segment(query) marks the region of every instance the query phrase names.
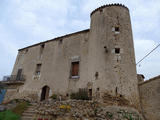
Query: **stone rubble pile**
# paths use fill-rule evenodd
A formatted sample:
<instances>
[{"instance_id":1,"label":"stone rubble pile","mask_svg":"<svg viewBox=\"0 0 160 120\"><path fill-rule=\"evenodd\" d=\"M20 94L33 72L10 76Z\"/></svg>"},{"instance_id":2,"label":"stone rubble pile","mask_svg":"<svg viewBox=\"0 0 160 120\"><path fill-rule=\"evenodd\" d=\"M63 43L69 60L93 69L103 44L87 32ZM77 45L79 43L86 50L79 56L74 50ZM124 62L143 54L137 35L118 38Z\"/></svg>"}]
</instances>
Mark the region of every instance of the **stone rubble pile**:
<instances>
[{"instance_id":1,"label":"stone rubble pile","mask_svg":"<svg viewBox=\"0 0 160 120\"><path fill-rule=\"evenodd\" d=\"M69 100L67 101L58 101L42 102L38 104L35 110L36 112L35 119L42 118L48 118L48 120L52 120L55 119L60 120L57 118L61 118L63 119L69 117L70 119L70 120L74 119L73 120L95 120L143 120L141 116L135 109L131 108L116 106L103 106L103 104L101 104L95 101Z\"/></svg>"}]
</instances>

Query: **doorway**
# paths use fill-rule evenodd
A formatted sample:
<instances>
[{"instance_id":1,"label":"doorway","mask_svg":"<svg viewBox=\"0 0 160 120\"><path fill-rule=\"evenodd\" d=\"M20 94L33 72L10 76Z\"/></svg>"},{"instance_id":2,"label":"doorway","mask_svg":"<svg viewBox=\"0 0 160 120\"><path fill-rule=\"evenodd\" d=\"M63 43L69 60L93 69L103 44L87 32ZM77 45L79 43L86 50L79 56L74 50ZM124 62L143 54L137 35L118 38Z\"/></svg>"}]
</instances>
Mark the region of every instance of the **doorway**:
<instances>
[{"instance_id":1,"label":"doorway","mask_svg":"<svg viewBox=\"0 0 160 120\"><path fill-rule=\"evenodd\" d=\"M41 101L46 100L49 98L49 92L50 88L48 86L44 86L42 89L41 96Z\"/></svg>"}]
</instances>

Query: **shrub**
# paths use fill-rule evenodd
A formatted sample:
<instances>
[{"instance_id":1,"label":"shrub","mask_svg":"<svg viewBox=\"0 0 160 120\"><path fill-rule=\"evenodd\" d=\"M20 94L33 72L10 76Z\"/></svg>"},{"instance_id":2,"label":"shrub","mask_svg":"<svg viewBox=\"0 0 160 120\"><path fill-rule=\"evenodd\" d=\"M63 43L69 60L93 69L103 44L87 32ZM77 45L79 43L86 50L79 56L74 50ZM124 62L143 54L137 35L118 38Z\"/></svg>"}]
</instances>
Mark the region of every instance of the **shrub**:
<instances>
[{"instance_id":1,"label":"shrub","mask_svg":"<svg viewBox=\"0 0 160 120\"><path fill-rule=\"evenodd\" d=\"M111 119L113 116L113 114L112 113L107 111L106 114L107 117Z\"/></svg>"},{"instance_id":2,"label":"shrub","mask_svg":"<svg viewBox=\"0 0 160 120\"><path fill-rule=\"evenodd\" d=\"M79 91L74 93L71 93L70 96L71 99L82 100L89 100L88 92L87 89L79 89Z\"/></svg>"},{"instance_id":3,"label":"shrub","mask_svg":"<svg viewBox=\"0 0 160 120\"><path fill-rule=\"evenodd\" d=\"M49 98L53 98L51 99L56 100L57 99L57 95L55 94L54 94Z\"/></svg>"}]
</instances>

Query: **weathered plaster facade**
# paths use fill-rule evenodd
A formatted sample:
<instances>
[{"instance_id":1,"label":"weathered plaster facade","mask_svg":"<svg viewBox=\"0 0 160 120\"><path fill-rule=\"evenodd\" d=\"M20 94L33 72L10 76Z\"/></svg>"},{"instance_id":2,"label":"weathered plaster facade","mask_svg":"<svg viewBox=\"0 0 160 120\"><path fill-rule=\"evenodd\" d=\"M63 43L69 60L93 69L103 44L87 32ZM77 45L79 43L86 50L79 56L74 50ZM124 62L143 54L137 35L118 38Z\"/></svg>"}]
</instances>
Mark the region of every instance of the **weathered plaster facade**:
<instances>
[{"instance_id":1,"label":"weathered plaster facade","mask_svg":"<svg viewBox=\"0 0 160 120\"><path fill-rule=\"evenodd\" d=\"M128 8L122 5L115 4L113 5L106 5L96 9L91 14L91 25L90 29L67 35L33 45L19 50L15 64L13 70L12 75L17 75L18 69L22 69L22 74L26 75L26 80L24 84L18 87L18 92L12 95L15 97L10 96L10 99L24 97L30 94L34 94L37 95L39 100L44 86L50 87L49 96L53 94L53 93L65 95L72 93L70 92L78 91L79 88L87 88L91 90L93 98L98 90L101 98L103 95L103 93L107 92L113 95L120 95L124 97L137 107L139 106L138 80L137 80L135 60L132 32L131 25L130 17ZM79 76L73 78L70 76L71 72L71 63L74 61L79 61ZM35 75L36 68L37 64L41 64L40 75ZM42 45L43 47L43 53L42 50Z\"/></svg>"},{"instance_id":2,"label":"weathered plaster facade","mask_svg":"<svg viewBox=\"0 0 160 120\"><path fill-rule=\"evenodd\" d=\"M20 50L18 54L12 74L16 76L18 69L23 68L22 72L26 77L26 79L25 84L19 87L19 94L22 95L24 91L26 91L31 94L38 94L39 98L40 96L42 87L46 85L50 87L50 96L54 93L58 94L62 94L64 95L72 90L74 91L86 85L84 82L85 82L85 76L87 76L87 66L88 46L88 42L87 42L89 30L86 30L81 32L63 37L58 38L47 42L43 42L45 43L43 54L40 58L39 50L40 51L41 44L37 45L27 48L27 52L26 53L26 49ZM80 61L80 69L79 74L80 74L79 78L74 79L70 78L70 74L71 62L73 61L76 60ZM38 64L42 64L41 68L41 72L40 75L35 75L36 65ZM61 42L59 41L62 40Z\"/></svg>"}]
</instances>

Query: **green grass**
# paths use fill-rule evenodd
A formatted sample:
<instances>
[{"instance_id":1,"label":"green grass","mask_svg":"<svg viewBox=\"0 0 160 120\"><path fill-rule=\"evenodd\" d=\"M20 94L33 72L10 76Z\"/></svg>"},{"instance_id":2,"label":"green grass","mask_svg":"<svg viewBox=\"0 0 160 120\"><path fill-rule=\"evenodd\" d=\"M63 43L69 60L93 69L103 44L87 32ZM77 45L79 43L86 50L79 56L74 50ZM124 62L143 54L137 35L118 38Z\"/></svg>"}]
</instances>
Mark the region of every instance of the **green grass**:
<instances>
[{"instance_id":1,"label":"green grass","mask_svg":"<svg viewBox=\"0 0 160 120\"><path fill-rule=\"evenodd\" d=\"M0 120L20 120L20 115L18 115L14 113L10 110L5 110L7 111L0 112Z\"/></svg>"},{"instance_id":2,"label":"green grass","mask_svg":"<svg viewBox=\"0 0 160 120\"><path fill-rule=\"evenodd\" d=\"M0 112L0 120L20 120L20 118L22 114L30 104L28 104L30 103L25 101L19 102L18 100L18 103L16 107L11 110L6 110L2 112Z\"/></svg>"}]
</instances>

